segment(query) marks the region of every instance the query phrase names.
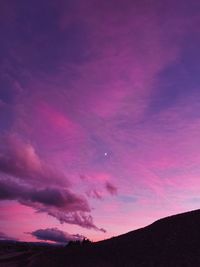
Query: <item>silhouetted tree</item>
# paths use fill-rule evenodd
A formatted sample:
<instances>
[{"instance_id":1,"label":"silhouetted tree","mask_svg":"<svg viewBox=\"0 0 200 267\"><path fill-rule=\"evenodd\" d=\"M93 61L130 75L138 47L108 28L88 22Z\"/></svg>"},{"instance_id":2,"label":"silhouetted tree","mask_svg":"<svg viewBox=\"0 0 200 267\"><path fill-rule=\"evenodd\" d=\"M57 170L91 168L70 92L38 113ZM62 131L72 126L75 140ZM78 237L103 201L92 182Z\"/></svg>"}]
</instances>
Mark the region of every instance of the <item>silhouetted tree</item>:
<instances>
[{"instance_id":1,"label":"silhouetted tree","mask_svg":"<svg viewBox=\"0 0 200 267\"><path fill-rule=\"evenodd\" d=\"M89 239L85 238L83 239L81 244L83 245L81 246L91 245L92 243Z\"/></svg>"},{"instance_id":2,"label":"silhouetted tree","mask_svg":"<svg viewBox=\"0 0 200 267\"><path fill-rule=\"evenodd\" d=\"M80 248L81 246L81 241L77 240L73 241L70 241L67 245L66 247L75 248Z\"/></svg>"},{"instance_id":3,"label":"silhouetted tree","mask_svg":"<svg viewBox=\"0 0 200 267\"><path fill-rule=\"evenodd\" d=\"M81 240L77 240L71 241L65 246L68 248L80 248L84 246L87 246L93 243L88 239L84 238L81 242Z\"/></svg>"}]
</instances>

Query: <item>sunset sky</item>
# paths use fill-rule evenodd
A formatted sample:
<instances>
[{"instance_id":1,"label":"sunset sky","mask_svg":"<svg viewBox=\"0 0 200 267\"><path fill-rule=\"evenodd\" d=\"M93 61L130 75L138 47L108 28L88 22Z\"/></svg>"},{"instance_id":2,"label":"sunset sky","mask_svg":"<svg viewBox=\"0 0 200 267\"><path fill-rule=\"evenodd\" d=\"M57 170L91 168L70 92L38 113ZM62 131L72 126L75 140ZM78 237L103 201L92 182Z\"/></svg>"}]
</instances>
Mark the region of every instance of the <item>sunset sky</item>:
<instances>
[{"instance_id":1,"label":"sunset sky","mask_svg":"<svg viewBox=\"0 0 200 267\"><path fill-rule=\"evenodd\" d=\"M0 32L1 36L0 49L0 239L10 238L29 241L45 240L50 241L59 241L60 236L70 240L85 236L94 241L105 239L142 227L161 217L200 208L200 2L196 0L21 0L0 0Z\"/></svg>"}]
</instances>

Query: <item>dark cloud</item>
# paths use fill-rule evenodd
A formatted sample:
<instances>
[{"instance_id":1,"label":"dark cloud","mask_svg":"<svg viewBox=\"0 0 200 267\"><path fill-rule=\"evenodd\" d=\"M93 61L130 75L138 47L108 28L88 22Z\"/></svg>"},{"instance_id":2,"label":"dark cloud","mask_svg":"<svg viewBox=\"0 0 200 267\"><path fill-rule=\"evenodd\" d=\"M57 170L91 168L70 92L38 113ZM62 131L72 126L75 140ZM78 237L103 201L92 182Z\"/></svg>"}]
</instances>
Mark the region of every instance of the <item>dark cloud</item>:
<instances>
[{"instance_id":1,"label":"dark cloud","mask_svg":"<svg viewBox=\"0 0 200 267\"><path fill-rule=\"evenodd\" d=\"M117 195L117 187L112 184L113 183L107 182L106 181L105 187L108 192L112 195Z\"/></svg>"},{"instance_id":2,"label":"dark cloud","mask_svg":"<svg viewBox=\"0 0 200 267\"><path fill-rule=\"evenodd\" d=\"M48 187L43 189L36 189L33 187L23 185L15 182L11 179L7 179L3 178L5 179L0 179L0 199L6 199L10 200L15 199L25 204L26 202L31 203L39 203L45 206L55 207L69 212L74 211L82 211L89 212L90 210L89 206L87 202L84 198L73 193L67 189L56 188L52 188Z\"/></svg>"},{"instance_id":3,"label":"dark cloud","mask_svg":"<svg viewBox=\"0 0 200 267\"><path fill-rule=\"evenodd\" d=\"M0 232L0 240L18 240L15 238L11 237L8 235L2 232Z\"/></svg>"},{"instance_id":4,"label":"dark cloud","mask_svg":"<svg viewBox=\"0 0 200 267\"><path fill-rule=\"evenodd\" d=\"M0 172L9 175L16 177L23 180L29 180L30 183L46 183L68 185L68 182L66 178L60 171L56 170L45 163L37 154L33 146L29 143L25 143L20 140L15 136L12 135L0 137Z\"/></svg>"},{"instance_id":5,"label":"dark cloud","mask_svg":"<svg viewBox=\"0 0 200 267\"><path fill-rule=\"evenodd\" d=\"M67 243L70 241L83 240L85 237L81 235L77 234L74 235L60 230L56 228L48 228L46 229L39 229L30 233L31 235L35 237L39 240L51 241L59 243Z\"/></svg>"},{"instance_id":6,"label":"dark cloud","mask_svg":"<svg viewBox=\"0 0 200 267\"><path fill-rule=\"evenodd\" d=\"M10 135L6 137L0 136L0 200L15 200L22 204L33 208L38 212L44 212L54 217L62 223L75 224L85 228L103 231L105 229L99 229L93 222L93 217L89 214L91 210L87 201L84 197L74 193L68 188L69 184L66 178L63 174L46 164L37 154L33 146L29 143L23 142L14 135Z\"/></svg>"},{"instance_id":7,"label":"dark cloud","mask_svg":"<svg viewBox=\"0 0 200 267\"><path fill-rule=\"evenodd\" d=\"M38 212L44 212L53 217L54 217L62 223L75 224L88 229L92 229L99 230L105 232L105 229L100 229L94 224L92 216L87 213L91 211L90 210L88 203L85 198L82 197L73 193L67 189L57 188L51 188L49 187L41 189L36 189L27 185L23 185L18 183L12 179L8 179L2 178L0 181L0 200L16 200L20 203L24 205L29 206L33 208Z\"/></svg>"},{"instance_id":8,"label":"dark cloud","mask_svg":"<svg viewBox=\"0 0 200 267\"><path fill-rule=\"evenodd\" d=\"M86 193L87 196L91 198L98 199L99 199L99 200L103 198L101 194L98 190L94 189L90 190L89 189Z\"/></svg>"},{"instance_id":9,"label":"dark cloud","mask_svg":"<svg viewBox=\"0 0 200 267\"><path fill-rule=\"evenodd\" d=\"M7 235L5 233L1 232L0 233L0 240L6 240L7 239Z\"/></svg>"}]
</instances>

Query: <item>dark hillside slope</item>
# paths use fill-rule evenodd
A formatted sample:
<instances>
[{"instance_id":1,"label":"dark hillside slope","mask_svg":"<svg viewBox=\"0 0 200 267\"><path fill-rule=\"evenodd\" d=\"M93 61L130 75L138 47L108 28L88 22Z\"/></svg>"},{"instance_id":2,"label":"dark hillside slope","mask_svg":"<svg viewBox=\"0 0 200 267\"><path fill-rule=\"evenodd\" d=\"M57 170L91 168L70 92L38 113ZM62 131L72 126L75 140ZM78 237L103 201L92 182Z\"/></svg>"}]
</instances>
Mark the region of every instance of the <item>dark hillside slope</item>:
<instances>
[{"instance_id":1,"label":"dark hillside slope","mask_svg":"<svg viewBox=\"0 0 200 267\"><path fill-rule=\"evenodd\" d=\"M195 266L200 266L200 210L194 211L161 219L146 227L105 241L100 242L97 245L102 254L106 254L109 259L109 254L113 255L112 263L114 259L115 266L119 266L125 264L124 266Z\"/></svg>"}]
</instances>

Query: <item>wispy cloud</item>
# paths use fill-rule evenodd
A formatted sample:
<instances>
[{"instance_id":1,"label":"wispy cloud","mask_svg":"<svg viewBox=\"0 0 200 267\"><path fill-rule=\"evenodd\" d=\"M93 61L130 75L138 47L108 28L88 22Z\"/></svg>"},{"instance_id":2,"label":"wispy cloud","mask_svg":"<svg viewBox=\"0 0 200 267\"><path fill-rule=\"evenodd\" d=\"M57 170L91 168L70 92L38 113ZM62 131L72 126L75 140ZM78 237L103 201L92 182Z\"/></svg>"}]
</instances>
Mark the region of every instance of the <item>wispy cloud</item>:
<instances>
[{"instance_id":1,"label":"wispy cloud","mask_svg":"<svg viewBox=\"0 0 200 267\"><path fill-rule=\"evenodd\" d=\"M13 176L21 180L27 181L32 184L37 183L44 184L46 183L68 185L68 181L65 175L59 171L45 163L37 154L32 144L24 142L12 134L7 136L1 136L0 139L1 144L0 147L0 171L5 174Z\"/></svg>"}]
</instances>

